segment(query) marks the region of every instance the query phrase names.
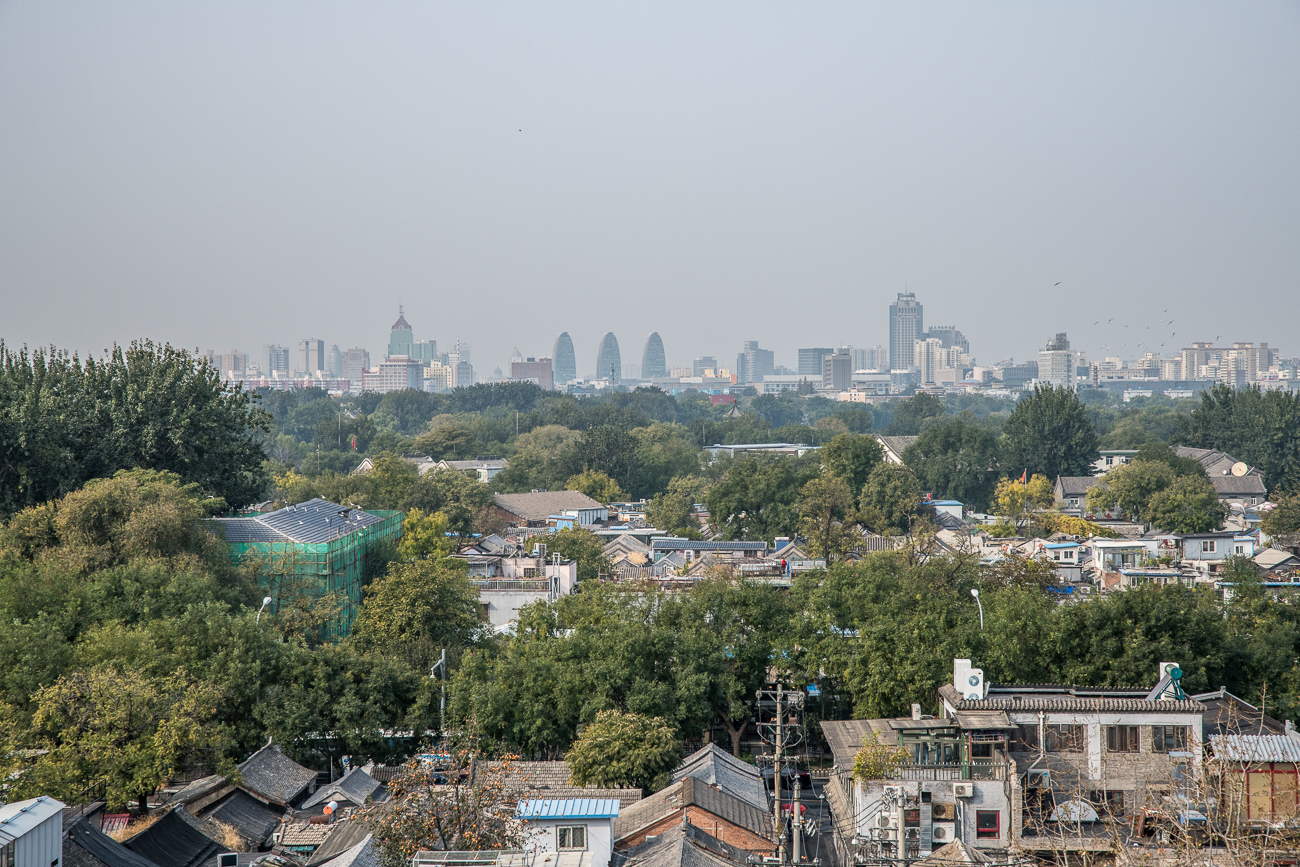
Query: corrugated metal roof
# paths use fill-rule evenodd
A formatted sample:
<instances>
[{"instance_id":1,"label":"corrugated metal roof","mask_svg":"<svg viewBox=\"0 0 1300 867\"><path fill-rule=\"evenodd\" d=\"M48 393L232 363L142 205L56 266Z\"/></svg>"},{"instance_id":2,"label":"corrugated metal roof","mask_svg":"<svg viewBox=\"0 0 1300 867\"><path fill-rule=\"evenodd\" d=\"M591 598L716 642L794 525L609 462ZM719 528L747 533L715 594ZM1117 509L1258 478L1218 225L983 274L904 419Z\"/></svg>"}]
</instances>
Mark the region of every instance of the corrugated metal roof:
<instances>
[{"instance_id":1,"label":"corrugated metal roof","mask_svg":"<svg viewBox=\"0 0 1300 867\"><path fill-rule=\"evenodd\" d=\"M313 543L328 542L384 520L381 516L371 514L360 509L342 506L319 498L252 518L217 518L213 520L225 531L226 542L263 543Z\"/></svg>"},{"instance_id":2,"label":"corrugated metal roof","mask_svg":"<svg viewBox=\"0 0 1300 867\"><path fill-rule=\"evenodd\" d=\"M0 808L0 844L6 845L24 835L54 815L62 816L62 812L66 805L48 796L41 796L36 798L8 804Z\"/></svg>"},{"instance_id":3,"label":"corrugated metal roof","mask_svg":"<svg viewBox=\"0 0 1300 867\"><path fill-rule=\"evenodd\" d=\"M1211 747L1215 755L1224 760L1243 763L1268 762L1300 763L1300 740L1287 735L1210 735Z\"/></svg>"},{"instance_id":4,"label":"corrugated metal roof","mask_svg":"<svg viewBox=\"0 0 1300 867\"><path fill-rule=\"evenodd\" d=\"M579 798L575 799L529 799L519 801L518 814L523 819L615 818L619 815L620 803L618 799L600 799Z\"/></svg>"}]
</instances>

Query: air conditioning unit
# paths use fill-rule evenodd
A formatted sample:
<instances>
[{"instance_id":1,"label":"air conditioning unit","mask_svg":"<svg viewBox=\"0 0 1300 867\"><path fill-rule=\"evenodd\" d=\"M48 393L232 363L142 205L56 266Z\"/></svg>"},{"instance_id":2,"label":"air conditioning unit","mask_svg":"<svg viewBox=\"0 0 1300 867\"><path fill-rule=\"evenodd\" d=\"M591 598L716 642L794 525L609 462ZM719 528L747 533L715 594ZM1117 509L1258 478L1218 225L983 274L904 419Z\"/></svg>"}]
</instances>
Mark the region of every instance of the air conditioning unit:
<instances>
[{"instance_id":1,"label":"air conditioning unit","mask_svg":"<svg viewBox=\"0 0 1300 867\"><path fill-rule=\"evenodd\" d=\"M955 824L952 822L937 822L932 825L932 838L935 843L944 844L951 842L955 839Z\"/></svg>"},{"instance_id":2,"label":"air conditioning unit","mask_svg":"<svg viewBox=\"0 0 1300 867\"><path fill-rule=\"evenodd\" d=\"M1050 771L1045 769L1036 769L1028 771L1026 782L1027 788L1032 789L1050 789Z\"/></svg>"},{"instance_id":3,"label":"air conditioning unit","mask_svg":"<svg viewBox=\"0 0 1300 867\"><path fill-rule=\"evenodd\" d=\"M967 783L953 783L953 790L954 796L958 798L971 798L974 794L974 790L973 783L965 782Z\"/></svg>"},{"instance_id":4,"label":"air conditioning unit","mask_svg":"<svg viewBox=\"0 0 1300 867\"><path fill-rule=\"evenodd\" d=\"M943 803L935 802L931 804L932 818L935 821L953 820L955 817L955 805Z\"/></svg>"}]
</instances>

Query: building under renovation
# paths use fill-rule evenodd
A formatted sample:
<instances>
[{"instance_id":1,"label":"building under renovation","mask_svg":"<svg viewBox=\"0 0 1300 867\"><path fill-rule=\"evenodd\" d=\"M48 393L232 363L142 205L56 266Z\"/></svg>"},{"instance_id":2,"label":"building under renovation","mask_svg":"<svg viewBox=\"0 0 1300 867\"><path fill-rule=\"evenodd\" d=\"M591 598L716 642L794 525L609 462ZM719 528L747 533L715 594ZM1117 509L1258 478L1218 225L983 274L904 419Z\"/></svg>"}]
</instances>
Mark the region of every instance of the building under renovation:
<instances>
[{"instance_id":1,"label":"building under renovation","mask_svg":"<svg viewBox=\"0 0 1300 867\"><path fill-rule=\"evenodd\" d=\"M400 536L403 514L399 511L368 511L346 507L319 498L260 515L214 519L237 562L255 564L258 580L272 600L268 607L271 614L304 598L318 599L334 593L342 604L341 611L330 633L334 638L349 634L361 601L362 590L372 571L385 563L380 550L394 544Z\"/></svg>"}]
</instances>

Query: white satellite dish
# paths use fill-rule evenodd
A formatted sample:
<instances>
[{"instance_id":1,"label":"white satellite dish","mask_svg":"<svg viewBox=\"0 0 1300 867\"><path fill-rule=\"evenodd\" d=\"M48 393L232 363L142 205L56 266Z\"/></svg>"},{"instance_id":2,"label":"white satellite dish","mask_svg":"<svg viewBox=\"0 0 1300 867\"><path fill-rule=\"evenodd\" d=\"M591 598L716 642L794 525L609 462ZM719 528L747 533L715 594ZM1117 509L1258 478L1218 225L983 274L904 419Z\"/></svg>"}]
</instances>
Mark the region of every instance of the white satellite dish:
<instances>
[{"instance_id":1,"label":"white satellite dish","mask_svg":"<svg viewBox=\"0 0 1300 867\"><path fill-rule=\"evenodd\" d=\"M1237 461L1231 468L1231 472L1233 476L1241 477L1246 475L1249 471L1249 467L1245 462Z\"/></svg>"}]
</instances>

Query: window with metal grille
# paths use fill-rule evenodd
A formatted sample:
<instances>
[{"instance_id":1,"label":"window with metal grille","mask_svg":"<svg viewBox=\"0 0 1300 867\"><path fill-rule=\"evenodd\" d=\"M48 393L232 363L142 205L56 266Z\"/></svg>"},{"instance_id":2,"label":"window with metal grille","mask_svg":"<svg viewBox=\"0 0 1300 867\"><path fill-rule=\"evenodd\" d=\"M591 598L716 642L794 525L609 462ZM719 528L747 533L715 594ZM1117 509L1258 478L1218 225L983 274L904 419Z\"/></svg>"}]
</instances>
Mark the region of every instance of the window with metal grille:
<instances>
[{"instance_id":1,"label":"window with metal grille","mask_svg":"<svg viewBox=\"0 0 1300 867\"><path fill-rule=\"evenodd\" d=\"M1023 724L1017 726L1015 737L1014 749L1018 751L1037 751L1039 747L1039 727L1035 724Z\"/></svg>"},{"instance_id":2,"label":"window with metal grille","mask_svg":"<svg viewBox=\"0 0 1300 867\"><path fill-rule=\"evenodd\" d=\"M1152 726L1152 752L1164 753L1172 751L1185 751L1187 747L1187 728L1183 726Z\"/></svg>"},{"instance_id":3,"label":"window with metal grille","mask_svg":"<svg viewBox=\"0 0 1300 867\"><path fill-rule=\"evenodd\" d=\"M557 827L557 847L561 850L585 850L587 846L586 841L586 826L580 825L578 826L565 826Z\"/></svg>"},{"instance_id":4,"label":"window with metal grille","mask_svg":"<svg viewBox=\"0 0 1300 867\"><path fill-rule=\"evenodd\" d=\"M1112 752L1122 752L1135 753L1140 751L1140 738L1138 726L1120 725L1106 726L1106 733L1107 751Z\"/></svg>"},{"instance_id":5,"label":"window with metal grille","mask_svg":"<svg viewBox=\"0 0 1300 867\"><path fill-rule=\"evenodd\" d=\"M1000 812L980 810L976 812L976 836L980 839L995 839L1000 837Z\"/></svg>"},{"instance_id":6,"label":"window with metal grille","mask_svg":"<svg viewBox=\"0 0 1300 867\"><path fill-rule=\"evenodd\" d=\"M1084 726L1077 724L1054 724L1046 726L1046 749L1050 752L1065 752L1072 751L1076 752L1084 750Z\"/></svg>"}]
</instances>

